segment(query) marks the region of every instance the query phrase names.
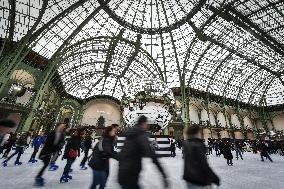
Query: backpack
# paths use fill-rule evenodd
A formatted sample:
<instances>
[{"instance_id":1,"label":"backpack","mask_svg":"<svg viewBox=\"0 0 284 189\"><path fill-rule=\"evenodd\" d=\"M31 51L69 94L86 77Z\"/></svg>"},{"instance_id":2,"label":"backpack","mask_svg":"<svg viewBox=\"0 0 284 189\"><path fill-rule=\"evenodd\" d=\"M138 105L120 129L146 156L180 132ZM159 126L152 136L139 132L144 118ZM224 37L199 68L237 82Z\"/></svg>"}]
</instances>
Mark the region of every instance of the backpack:
<instances>
[{"instance_id":1,"label":"backpack","mask_svg":"<svg viewBox=\"0 0 284 189\"><path fill-rule=\"evenodd\" d=\"M101 139L96 145L92 154L88 159L88 164L93 170L96 164L99 160L99 157L96 156L95 153L97 147L100 153L100 156L103 156L103 151L104 153L103 146L103 139Z\"/></svg>"}]
</instances>

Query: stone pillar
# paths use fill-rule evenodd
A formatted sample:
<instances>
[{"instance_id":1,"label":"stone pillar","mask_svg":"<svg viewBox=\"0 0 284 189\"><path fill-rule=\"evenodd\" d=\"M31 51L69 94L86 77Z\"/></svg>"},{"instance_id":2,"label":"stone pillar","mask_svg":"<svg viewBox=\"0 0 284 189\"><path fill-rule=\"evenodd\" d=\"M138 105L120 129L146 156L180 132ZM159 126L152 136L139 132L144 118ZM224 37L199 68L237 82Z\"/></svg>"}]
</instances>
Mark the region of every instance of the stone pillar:
<instances>
[{"instance_id":1,"label":"stone pillar","mask_svg":"<svg viewBox=\"0 0 284 189\"><path fill-rule=\"evenodd\" d=\"M236 131L234 132L235 138L236 139L244 139L243 133L240 131Z\"/></svg>"},{"instance_id":2,"label":"stone pillar","mask_svg":"<svg viewBox=\"0 0 284 189\"><path fill-rule=\"evenodd\" d=\"M248 131L250 132L247 132L247 139L254 140L255 138L254 133L252 131Z\"/></svg>"},{"instance_id":3,"label":"stone pillar","mask_svg":"<svg viewBox=\"0 0 284 189\"><path fill-rule=\"evenodd\" d=\"M206 141L209 139L207 138L211 138L211 133L210 129L206 128L204 128L203 131L203 136Z\"/></svg>"},{"instance_id":4,"label":"stone pillar","mask_svg":"<svg viewBox=\"0 0 284 189\"><path fill-rule=\"evenodd\" d=\"M229 138L229 134L227 130L221 130L220 133L221 138Z\"/></svg>"}]
</instances>

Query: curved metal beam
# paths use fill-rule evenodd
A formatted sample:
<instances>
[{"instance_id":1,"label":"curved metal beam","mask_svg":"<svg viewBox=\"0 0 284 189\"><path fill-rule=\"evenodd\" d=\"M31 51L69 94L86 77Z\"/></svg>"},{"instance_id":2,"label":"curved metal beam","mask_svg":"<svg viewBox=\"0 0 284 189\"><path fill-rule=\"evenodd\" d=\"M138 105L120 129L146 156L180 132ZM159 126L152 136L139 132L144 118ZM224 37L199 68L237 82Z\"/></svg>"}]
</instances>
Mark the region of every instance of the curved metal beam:
<instances>
[{"instance_id":1,"label":"curved metal beam","mask_svg":"<svg viewBox=\"0 0 284 189\"><path fill-rule=\"evenodd\" d=\"M168 26L157 28L147 28L136 26L126 21L125 20L125 19L119 16L109 7L107 2L104 0L98 0L98 1L106 13L114 20L122 26L123 26L132 30L133 31L140 33L152 35L162 32L162 33L169 32L180 27L181 26L189 20L205 5L206 1L207 0L201 0L197 3L195 7L193 7L191 11L185 16L181 19L170 25L168 21L166 21ZM161 4L164 10L163 1L161 1L161 3ZM167 18L166 14L165 15Z\"/></svg>"},{"instance_id":2,"label":"curved metal beam","mask_svg":"<svg viewBox=\"0 0 284 189\"><path fill-rule=\"evenodd\" d=\"M208 92L208 90L213 80L217 74L218 71L221 71L219 70L220 68L223 64L224 63L229 59L232 57L232 53L230 53L221 61L220 62L209 79L209 81L205 91Z\"/></svg>"}]
</instances>

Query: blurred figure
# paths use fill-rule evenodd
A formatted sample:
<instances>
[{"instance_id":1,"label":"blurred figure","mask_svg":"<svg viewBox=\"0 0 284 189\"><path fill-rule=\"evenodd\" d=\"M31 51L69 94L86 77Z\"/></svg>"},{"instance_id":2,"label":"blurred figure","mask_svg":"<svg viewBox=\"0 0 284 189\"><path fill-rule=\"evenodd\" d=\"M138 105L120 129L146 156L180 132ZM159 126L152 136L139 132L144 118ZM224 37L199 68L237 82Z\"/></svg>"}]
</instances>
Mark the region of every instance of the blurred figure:
<instances>
[{"instance_id":1,"label":"blurred figure","mask_svg":"<svg viewBox=\"0 0 284 189\"><path fill-rule=\"evenodd\" d=\"M172 138L170 145L171 153L171 157L175 157L176 155L176 144Z\"/></svg>"},{"instance_id":2,"label":"blurred figure","mask_svg":"<svg viewBox=\"0 0 284 189\"><path fill-rule=\"evenodd\" d=\"M239 157L243 160L241 148L242 148L239 142L235 141L234 142L234 147L236 154L236 159L238 160Z\"/></svg>"},{"instance_id":3,"label":"blurred figure","mask_svg":"<svg viewBox=\"0 0 284 189\"><path fill-rule=\"evenodd\" d=\"M215 144L214 145L217 158L218 157L220 157L221 153L221 148L220 150L221 146L221 142L217 140L215 140Z\"/></svg>"},{"instance_id":4,"label":"blurred figure","mask_svg":"<svg viewBox=\"0 0 284 189\"><path fill-rule=\"evenodd\" d=\"M12 148L15 144L17 140L17 134L15 133L11 133L9 138L7 142L4 147L5 151L3 155L3 158L7 158L9 153L10 153L10 152Z\"/></svg>"},{"instance_id":5,"label":"blurred figure","mask_svg":"<svg viewBox=\"0 0 284 189\"><path fill-rule=\"evenodd\" d=\"M270 156L268 152L268 150L269 152L268 147L266 143L262 141L260 141L259 148L261 159L261 161L264 161L264 157L269 160L271 161L269 162L273 162L273 161Z\"/></svg>"},{"instance_id":6,"label":"blurred figure","mask_svg":"<svg viewBox=\"0 0 284 189\"><path fill-rule=\"evenodd\" d=\"M44 186L44 180L42 177L43 174L45 170L48 166L51 159L53 153L57 151L60 147L60 145L63 141L64 143L64 136L63 131L64 133L65 124L63 123L59 123L55 126L55 130L50 132L47 137L44 144L43 148L40 153L39 158L40 159L42 160L44 164L43 166L37 175L35 181L35 185L38 186Z\"/></svg>"},{"instance_id":7,"label":"blurred figure","mask_svg":"<svg viewBox=\"0 0 284 189\"><path fill-rule=\"evenodd\" d=\"M155 139L151 141L151 146L153 149L155 151L159 149L159 145L158 144L156 136Z\"/></svg>"},{"instance_id":8,"label":"blurred figure","mask_svg":"<svg viewBox=\"0 0 284 189\"><path fill-rule=\"evenodd\" d=\"M118 181L122 188L123 189L140 189L139 182L139 173L141 172L142 164L142 157L152 157L153 162L161 173L164 179L164 188L168 188L168 183L166 174L164 170L160 164L156 156L155 152L151 146L149 139L149 134L145 131L149 130L149 126L147 122L147 118L143 115L138 118L138 125L135 126L127 131L126 130L125 137L126 137L124 145L121 150L119 160L119 164Z\"/></svg>"},{"instance_id":9,"label":"blurred figure","mask_svg":"<svg viewBox=\"0 0 284 189\"><path fill-rule=\"evenodd\" d=\"M6 167L8 162L13 156L17 155L17 156L16 160L14 164L16 165L20 165L23 163L19 161L21 156L24 152L25 147L28 145L27 142L27 133L24 133L20 135L19 140L18 138L15 145L16 147L14 153L11 155L2 163L4 167Z\"/></svg>"},{"instance_id":10,"label":"blurred figure","mask_svg":"<svg viewBox=\"0 0 284 189\"><path fill-rule=\"evenodd\" d=\"M91 186L91 189L96 189L97 186L99 186L99 189L101 189L105 188L106 183L108 175L109 175L109 159L112 158L117 159L117 155L114 149L113 143L115 139L116 133L116 128L111 126L107 127L106 127L102 137L99 142L98 142L94 148L94 149L91 160L90 159L89 165L93 170L93 182Z\"/></svg>"},{"instance_id":11,"label":"blurred figure","mask_svg":"<svg viewBox=\"0 0 284 189\"><path fill-rule=\"evenodd\" d=\"M2 143L0 143L0 154L2 154L4 149L5 149L5 145L7 144L9 137L10 139L11 134L13 134L12 131L11 133L5 134L2 140Z\"/></svg>"},{"instance_id":12,"label":"blurred figure","mask_svg":"<svg viewBox=\"0 0 284 189\"><path fill-rule=\"evenodd\" d=\"M221 146L222 152L224 157L227 161L227 165L232 166L233 164L232 160L233 158L232 152L231 149L231 145L229 141L223 141L222 145Z\"/></svg>"},{"instance_id":13,"label":"blurred figure","mask_svg":"<svg viewBox=\"0 0 284 189\"><path fill-rule=\"evenodd\" d=\"M76 158L80 156L80 147L81 139L79 130L75 130L73 134L66 144L65 151L63 157L65 160L66 158L66 164L62 175L60 179L60 183L64 182L65 183L72 179L72 176L69 175L71 168L72 165L76 159Z\"/></svg>"},{"instance_id":14,"label":"blurred figure","mask_svg":"<svg viewBox=\"0 0 284 189\"><path fill-rule=\"evenodd\" d=\"M13 121L9 119L3 119L1 120L0 121L0 143L1 145L3 138L4 140L5 135L11 132L12 130L16 125L17 124Z\"/></svg>"},{"instance_id":15,"label":"blurred figure","mask_svg":"<svg viewBox=\"0 0 284 189\"><path fill-rule=\"evenodd\" d=\"M62 153L62 150L65 144L65 136L69 134L70 134L70 130L72 129L68 128L64 128L63 134L62 138L63 138L57 146L57 150L54 152L52 154L49 166L49 171L54 171L58 169L59 167L60 166L56 165L56 162L58 158Z\"/></svg>"},{"instance_id":16,"label":"blurred figure","mask_svg":"<svg viewBox=\"0 0 284 189\"><path fill-rule=\"evenodd\" d=\"M39 150L39 149L44 142L44 139L42 133L39 133L41 134L35 136L32 141L32 146L34 149L34 150L31 156L29 161L30 163L34 163L38 161L35 159L36 155Z\"/></svg>"},{"instance_id":17,"label":"blurred figure","mask_svg":"<svg viewBox=\"0 0 284 189\"><path fill-rule=\"evenodd\" d=\"M211 188L211 184L214 183L219 186L220 181L218 177L212 170L209 166L206 157L206 147L201 138L201 131L199 126L192 126L187 128L186 134L189 139L185 140L184 143L184 172L183 179L186 181L188 189L209 189Z\"/></svg>"},{"instance_id":18,"label":"blurred figure","mask_svg":"<svg viewBox=\"0 0 284 189\"><path fill-rule=\"evenodd\" d=\"M92 147L92 141L91 134L89 133L87 133L83 141L83 145L84 157L81 162L80 164L80 168L83 170L85 170L88 168L85 165L86 162L88 158L89 151Z\"/></svg>"}]
</instances>

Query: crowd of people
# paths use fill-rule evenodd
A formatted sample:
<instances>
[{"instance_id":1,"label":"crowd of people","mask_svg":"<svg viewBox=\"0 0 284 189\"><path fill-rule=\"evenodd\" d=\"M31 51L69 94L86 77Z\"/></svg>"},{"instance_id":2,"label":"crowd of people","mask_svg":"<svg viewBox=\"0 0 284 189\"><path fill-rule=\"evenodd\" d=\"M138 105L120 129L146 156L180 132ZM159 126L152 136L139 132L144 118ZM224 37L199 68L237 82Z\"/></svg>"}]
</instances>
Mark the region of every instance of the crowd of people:
<instances>
[{"instance_id":1,"label":"crowd of people","mask_svg":"<svg viewBox=\"0 0 284 189\"><path fill-rule=\"evenodd\" d=\"M47 168L50 171L55 171L59 168L56 162L60 156L66 163L59 181L61 183L66 183L71 181L73 177L71 175L72 169L72 165L82 153L83 157L80 163L80 169L85 170L90 167L93 173L93 181L90 188L94 189L98 187L101 189L105 188L110 171L109 166L109 159L112 158L119 162L118 171L118 182L122 189L139 189L139 175L142 169L142 158L147 157L151 158L163 177L164 188L169 188L170 184L167 174L158 159L155 152L159 147L157 140L149 141L149 132L150 127L145 116L140 116L135 126L124 131L122 135L126 138L123 146L121 152L117 153L115 149L118 130L118 125L114 124L105 128L100 138L96 141L92 136L91 131L85 128L70 129L63 123L56 124L54 130L46 134L42 132L35 135L30 131L22 134L9 133L9 129L13 128L14 124L6 120L0 123L0 153L4 159L2 164L5 168L16 155L14 165L22 165L21 156L27 147L33 147L33 152L28 163L36 163L39 158L43 163L35 179L35 186L41 187L45 185L44 173ZM187 128L185 133L186 139L170 140L171 157L176 157L176 147L182 149L184 161L184 172L183 177L189 189L206 188L213 184L220 185L220 179L210 167L207 161L207 156L213 154L214 150L216 156L222 156L226 159L229 166L233 166L233 158L235 153L236 159L244 159L243 155L244 151L260 152L261 161L269 160L273 162L269 154L278 154L283 155L283 141L240 140L224 139L210 139L205 143L201 136L202 129L197 126L192 126ZM3 127L9 128L6 131Z\"/></svg>"}]
</instances>

